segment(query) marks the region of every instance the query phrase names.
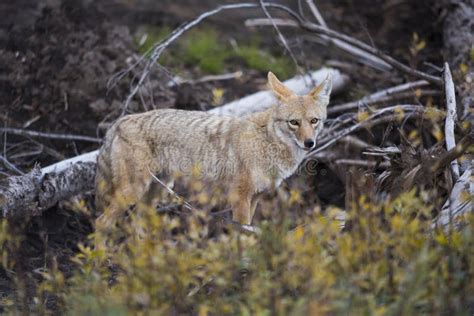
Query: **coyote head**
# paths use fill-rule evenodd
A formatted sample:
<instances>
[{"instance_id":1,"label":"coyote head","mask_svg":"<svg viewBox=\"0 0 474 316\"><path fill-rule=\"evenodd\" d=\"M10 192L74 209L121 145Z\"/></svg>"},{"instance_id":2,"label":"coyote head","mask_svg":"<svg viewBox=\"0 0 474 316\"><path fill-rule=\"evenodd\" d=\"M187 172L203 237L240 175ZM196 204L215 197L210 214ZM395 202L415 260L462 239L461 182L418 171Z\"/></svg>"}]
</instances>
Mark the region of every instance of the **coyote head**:
<instances>
[{"instance_id":1,"label":"coyote head","mask_svg":"<svg viewBox=\"0 0 474 316\"><path fill-rule=\"evenodd\" d=\"M332 81L329 75L323 82L311 90L307 95L299 96L284 86L272 72L268 72L268 82L271 89L276 96L279 102L274 115L274 120L273 124L277 134L280 138L284 138L287 142L296 144L299 148L309 151L315 146L317 136L323 127L324 120L326 119L327 113L326 109L329 102L329 98L332 87Z\"/></svg>"}]
</instances>

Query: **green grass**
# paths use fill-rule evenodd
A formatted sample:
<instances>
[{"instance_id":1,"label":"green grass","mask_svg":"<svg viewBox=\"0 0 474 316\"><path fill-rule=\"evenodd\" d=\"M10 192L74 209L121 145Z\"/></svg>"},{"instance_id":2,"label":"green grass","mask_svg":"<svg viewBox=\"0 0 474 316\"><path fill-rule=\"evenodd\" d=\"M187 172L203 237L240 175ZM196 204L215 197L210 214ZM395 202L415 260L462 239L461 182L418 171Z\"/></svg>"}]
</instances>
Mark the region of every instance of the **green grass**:
<instances>
[{"instance_id":1,"label":"green grass","mask_svg":"<svg viewBox=\"0 0 474 316\"><path fill-rule=\"evenodd\" d=\"M179 52L184 62L189 65L196 65L205 73L215 74L223 72L226 67L225 63L227 58L231 55L230 49L225 45L219 41L217 32L211 30L206 30L202 31L196 31L190 34L187 41L184 44L183 50Z\"/></svg>"},{"instance_id":2,"label":"green grass","mask_svg":"<svg viewBox=\"0 0 474 316\"><path fill-rule=\"evenodd\" d=\"M290 77L295 72L295 67L291 59L287 56L275 54L261 47L260 41L257 37L253 37L239 47L234 49L229 43L222 39L218 32L212 29L205 29L193 30L186 34L164 52L160 60L163 65L173 68L182 68L186 66L195 66L204 74L216 74L235 70L243 65L247 68L256 70L260 72L265 73L270 70L282 79ZM140 44L143 35L138 35L135 41L141 54L147 53L154 43L164 40L171 31L170 27L163 27L159 28L146 28L146 40Z\"/></svg>"},{"instance_id":3,"label":"green grass","mask_svg":"<svg viewBox=\"0 0 474 316\"><path fill-rule=\"evenodd\" d=\"M295 70L295 66L291 59L285 56L275 56L269 53L268 51L262 50L257 46L251 46L243 46L236 51L236 56L243 60L247 67L263 72L271 71L275 73L279 78L288 78Z\"/></svg>"}]
</instances>

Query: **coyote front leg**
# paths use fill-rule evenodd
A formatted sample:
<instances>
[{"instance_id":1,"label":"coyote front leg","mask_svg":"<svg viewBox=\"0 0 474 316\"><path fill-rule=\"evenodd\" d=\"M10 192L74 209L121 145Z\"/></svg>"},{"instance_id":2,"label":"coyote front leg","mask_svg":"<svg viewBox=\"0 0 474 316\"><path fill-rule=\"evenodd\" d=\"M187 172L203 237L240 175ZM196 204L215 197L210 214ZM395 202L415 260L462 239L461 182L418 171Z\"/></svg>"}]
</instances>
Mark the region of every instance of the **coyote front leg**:
<instances>
[{"instance_id":1,"label":"coyote front leg","mask_svg":"<svg viewBox=\"0 0 474 316\"><path fill-rule=\"evenodd\" d=\"M242 224L251 225L252 220L255 209L256 203L252 203L254 194L253 189L250 183L246 180L240 180L237 184L231 196L235 199L232 204L233 220Z\"/></svg>"}]
</instances>

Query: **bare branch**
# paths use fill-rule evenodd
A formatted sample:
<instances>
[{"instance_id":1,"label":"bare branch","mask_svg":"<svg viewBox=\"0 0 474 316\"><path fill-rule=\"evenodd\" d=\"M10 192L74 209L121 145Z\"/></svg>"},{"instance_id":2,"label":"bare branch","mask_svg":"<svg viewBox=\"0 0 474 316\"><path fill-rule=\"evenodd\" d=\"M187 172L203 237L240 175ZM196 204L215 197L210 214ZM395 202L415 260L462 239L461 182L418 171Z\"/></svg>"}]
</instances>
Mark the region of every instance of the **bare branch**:
<instances>
[{"instance_id":1,"label":"bare branch","mask_svg":"<svg viewBox=\"0 0 474 316\"><path fill-rule=\"evenodd\" d=\"M328 36L332 38L340 40L362 50L378 57L399 71L406 74L422 79L426 80L439 86L443 85L443 81L440 77L433 76L418 70L413 69L401 63L377 49L372 47L367 44L347 35L323 27L306 21L294 11L283 5L272 3L265 3L266 6L281 10L289 14L296 20L301 28L308 31Z\"/></svg>"},{"instance_id":2,"label":"bare branch","mask_svg":"<svg viewBox=\"0 0 474 316\"><path fill-rule=\"evenodd\" d=\"M2 155L0 155L0 161L2 161L6 168L18 174L23 175L25 174L14 165L5 157Z\"/></svg>"},{"instance_id":3,"label":"bare branch","mask_svg":"<svg viewBox=\"0 0 474 316\"><path fill-rule=\"evenodd\" d=\"M371 161L355 159L339 159L334 162L337 164L341 164L358 166L371 168L376 167L382 168L386 168L390 167L390 162L383 162Z\"/></svg>"},{"instance_id":4,"label":"bare branch","mask_svg":"<svg viewBox=\"0 0 474 316\"><path fill-rule=\"evenodd\" d=\"M331 44L344 51L355 58L355 59L361 63L374 68L385 72L393 68L388 64L379 58L375 56L344 42L339 40L335 40L327 36L321 35L316 35L320 40L317 42L321 44L327 45ZM273 24L278 26L293 27L299 27L298 23L292 20L284 19L273 19L271 20L263 18L257 18L255 19L249 19L245 21L245 25L250 27L253 26L273 26Z\"/></svg>"},{"instance_id":5,"label":"bare branch","mask_svg":"<svg viewBox=\"0 0 474 316\"><path fill-rule=\"evenodd\" d=\"M249 19L245 20L244 24L248 27L261 26L273 26L274 24L278 26L287 26L298 27L299 25L298 23L293 20L287 19L276 18L272 18L271 20L267 18L255 18L253 19Z\"/></svg>"},{"instance_id":6,"label":"bare branch","mask_svg":"<svg viewBox=\"0 0 474 316\"><path fill-rule=\"evenodd\" d=\"M100 143L103 141L101 139L93 137L78 135L68 134L64 134L48 133L36 131L28 130L13 128L0 128L0 132L8 133L16 135L33 137L66 140L80 141Z\"/></svg>"},{"instance_id":7,"label":"bare branch","mask_svg":"<svg viewBox=\"0 0 474 316\"><path fill-rule=\"evenodd\" d=\"M463 137L457 145L453 148L446 152L436 161L430 166L430 173L434 173L441 169L443 169L446 165L450 164L457 159L465 153L468 148L474 144L474 134L473 132Z\"/></svg>"},{"instance_id":8,"label":"bare branch","mask_svg":"<svg viewBox=\"0 0 474 316\"><path fill-rule=\"evenodd\" d=\"M344 129L340 131L334 135L328 135L318 141L323 145L320 145L305 158L307 159L313 157L315 154L324 150L332 145L342 138L362 128L373 125L389 122L395 119L397 116L396 114L383 117L379 117L384 114L392 112L401 110L412 115L420 114L424 113L425 109L423 106L415 105L399 105L381 109L377 111L365 120L354 125Z\"/></svg>"},{"instance_id":9,"label":"bare branch","mask_svg":"<svg viewBox=\"0 0 474 316\"><path fill-rule=\"evenodd\" d=\"M266 8L265 4L263 0L259 0L262 9L264 13L271 22L273 27L276 31L281 42L291 58L295 65L298 70L301 70L296 58L293 53L288 44L285 38L278 27L274 22L272 17Z\"/></svg>"},{"instance_id":10,"label":"bare branch","mask_svg":"<svg viewBox=\"0 0 474 316\"><path fill-rule=\"evenodd\" d=\"M467 168L455 184L447 200L443 206L441 211L433 223L432 227L440 226L446 230L452 225L456 227L459 226L459 219L473 210L474 182L472 179L473 171L474 173L473 163Z\"/></svg>"},{"instance_id":11,"label":"bare branch","mask_svg":"<svg viewBox=\"0 0 474 316\"><path fill-rule=\"evenodd\" d=\"M318 9L313 0L306 0L307 5L309 6L310 10L320 25L326 28L328 28L328 27L324 19L320 13Z\"/></svg>"},{"instance_id":12,"label":"bare branch","mask_svg":"<svg viewBox=\"0 0 474 316\"><path fill-rule=\"evenodd\" d=\"M457 121L456 102L455 93L455 89L449 65L446 61L444 68L444 77L446 102L447 112L445 123L445 138L447 151L453 149L456 145L454 133L455 122ZM458 179L460 174L459 165L455 158L451 163L451 169L453 174L454 182Z\"/></svg>"},{"instance_id":13,"label":"bare branch","mask_svg":"<svg viewBox=\"0 0 474 316\"><path fill-rule=\"evenodd\" d=\"M338 105L328 108L328 114L332 114L356 109L361 107L380 104L385 104L391 102L404 100L423 97L432 96L439 96L442 92L435 90L419 90L421 91L406 92L395 94L390 95L383 97L375 97L369 96L360 100L343 104Z\"/></svg>"},{"instance_id":14,"label":"bare branch","mask_svg":"<svg viewBox=\"0 0 474 316\"><path fill-rule=\"evenodd\" d=\"M349 53L359 58L360 61L368 65L380 70L384 71L388 71L393 68L388 64L379 58L375 56L368 54L364 51L357 48L351 45L336 39L334 40L330 38L325 36L320 36L323 38L329 40L329 42L348 53ZM322 16L313 0L306 0L307 5L309 6L310 10L315 18L322 27L328 29L328 26Z\"/></svg>"},{"instance_id":15,"label":"bare branch","mask_svg":"<svg viewBox=\"0 0 474 316\"><path fill-rule=\"evenodd\" d=\"M429 85L428 81L422 80L419 81L411 82L400 85L379 91L374 93L359 100L329 107L328 110L328 114L338 113L357 108L362 105L367 104L371 104L371 102L378 102L378 100L382 100L385 98L390 97L399 93Z\"/></svg>"},{"instance_id":16,"label":"bare branch","mask_svg":"<svg viewBox=\"0 0 474 316\"><path fill-rule=\"evenodd\" d=\"M152 68L157 62L164 50L168 47L184 33L200 23L207 18L216 14L222 11L235 9L250 8L255 8L259 5L251 3L239 3L237 4L221 5L212 10L203 13L196 18L174 30L169 37L161 42L156 44L135 63L126 70L118 74L118 79L116 81L122 78L140 63L151 53L151 55L147 62L143 71L137 83L131 87L131 90L125 102L122 114L125 114L131 101L147 78Z\"/></svg>"},{"instance_id":17,"label":"bare branch","mask_svg":"<svg viewBox=\"0 0 474 316\"><path fill-rule=\"evenodd\" d=\"M180 203L182 203L185 208L191 211L199 211L198 209L193 206L180 195L162 181L157 177L148 169L149 173L153 180L160 184L162 186Z\"/></svg>"},{"instance_id":18,"label":"bare branch","mask_svg":"<svg viewBox=\"0 0 474 316\"><path fill-rule=\"evenodd\" d=\"M173 78L173 80L169 82L168 82L167 86L171 87L174 86L180 85L186 83L194 84L207 82L214 81L230 80L237 79L241 78L243 74L242 71L236 71L236 72L217 75L210 75L204 76L198 79L192 80L183 80L183 79L179 77Z\"/></svg>"}]
</instances>

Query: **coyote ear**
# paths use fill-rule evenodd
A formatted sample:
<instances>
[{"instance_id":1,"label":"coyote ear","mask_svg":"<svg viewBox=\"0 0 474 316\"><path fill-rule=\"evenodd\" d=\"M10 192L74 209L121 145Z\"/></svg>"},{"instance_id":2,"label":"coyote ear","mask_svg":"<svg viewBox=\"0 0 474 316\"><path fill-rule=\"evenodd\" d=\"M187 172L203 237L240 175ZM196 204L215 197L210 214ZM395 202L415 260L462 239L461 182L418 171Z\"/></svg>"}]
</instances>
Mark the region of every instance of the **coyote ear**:
<instances>
[{"instance_id":1,"label":"coyote ear","mask_svg":"<svg viewBox=\"0 0 474 316\"><path fill-rule=\"evenodd\" d=\"M279 80L272 72L269 72L267 78L268 76L268 83L270 88L276 96L278 99L283 100L288 98L295 95L294 94L294 93L290 90L282 83Z\"/></svg>"},{"instance_id":2,"label":"coyote ear","mask_svg":"<svg viewBox=\"0 0 474 316\"><path fill-rule=\"evenodd\" d=\"M312 97L312 98L316 100L321 98L325 98L329 99L330 94L332 89L332 78L330 74L328 74L328 75L324 81L320 84L311 90L308 95Z\"/></svg>"}]
</instances>

